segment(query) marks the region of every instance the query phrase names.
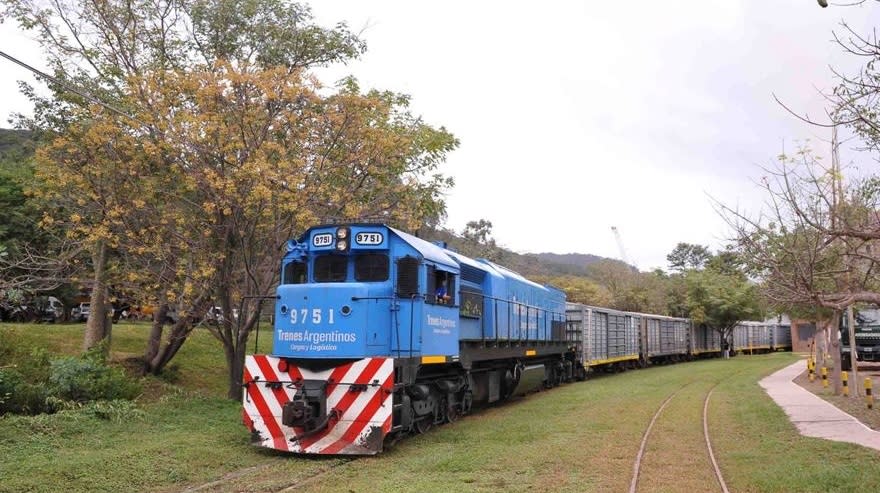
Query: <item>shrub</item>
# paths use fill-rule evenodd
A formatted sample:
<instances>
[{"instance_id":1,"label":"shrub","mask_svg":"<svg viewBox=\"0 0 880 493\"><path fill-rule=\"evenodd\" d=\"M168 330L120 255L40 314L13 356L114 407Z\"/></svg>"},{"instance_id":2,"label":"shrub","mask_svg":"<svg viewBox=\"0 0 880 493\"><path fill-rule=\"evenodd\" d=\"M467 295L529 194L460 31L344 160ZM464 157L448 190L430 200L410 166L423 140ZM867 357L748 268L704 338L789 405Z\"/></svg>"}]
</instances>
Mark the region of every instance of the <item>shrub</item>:
<instances>
[{"instance_id":1,"label":"shrub","mask_svg":"<svg viewBox=\"0 0 880 493\"><path fill-rule=\"evenodd\" d=\"M7 369L0 370L0 415L8 413L21 414L36 414L44 412L51 412L46 401L48 394L43 381L29 381L24 374L16 369Z\"/></svg>"},{"instance_id":2,"label":"shrub","mask_svg":"<svg viewBox=\"0 0 880 493\"><path fill-rule=\"evenodd\" d=\"M126 376L122 370L110 367L88 354L81 358L71 357L56 359L51 362L48 382L49 394L65 401L85 402L99 400L134 399L140 392L140 385Z\"/></svg>"},{"instance_id":3,"label":"shrub","mask_svg":"<svg viewBox=\"0 0 880 493\"><path fill-rule=\"evenodd\" d=\"M133 399L140 394L141 390L139 383L127 377L121 369L108 366L105 361L106 346L99 346L80 357L63 357L51 360L49 350L14 343L14 332L0 328L0 414L29 414L52 413L71 408L71 403ZM117 414L120 404L97 405L89 409L97 418L104 414Z\"/></svg>"}]
</instances>

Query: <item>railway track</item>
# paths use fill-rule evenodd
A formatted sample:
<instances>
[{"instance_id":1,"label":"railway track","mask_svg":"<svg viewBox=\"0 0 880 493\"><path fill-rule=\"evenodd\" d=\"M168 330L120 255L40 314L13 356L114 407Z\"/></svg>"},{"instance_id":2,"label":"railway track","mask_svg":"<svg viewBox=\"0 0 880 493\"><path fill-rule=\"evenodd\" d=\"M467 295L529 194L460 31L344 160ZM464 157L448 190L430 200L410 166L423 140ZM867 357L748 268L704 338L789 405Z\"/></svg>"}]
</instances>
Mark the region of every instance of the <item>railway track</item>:
<instances>
[{"instance_id":1,"label":"railway track","mask_svg":"<svg viewBox=\"0 0 880 493\"><path fill-rule=\"evenodd\" d=\"M655 413L649 423L643 435L638 453L634 462L632 479L630 484L629 493L636 493L640 476L642 460L644 458L647 445L652 430L655 423L669 402L682 390L689 384L686 384L673 392L664 400Z\"/></svg>"},{"instance_id":2,"label":"railway track","mask_svg":"<svg viewBox=\"0 0 880 493\"><path fill-rule=\"evenodd\" d=\"M669 403L683 390L691 384L688 383L673 391L660 405L649 422L642 437L641 443L633 465L633 472L628 493L637 493L642 475L642 467L655 424L661 416ZM709 431L708 414L709 404L714 391L721 382L729 377L715 383L707 392L703 401L702 414L702 423L704 444L719 490L723 493L730 493L722 474L713 450Z\"/></svg>"},{"instance_id":3,"label":"railway track","mask_svg":"<svg viewBox=\"0 0 880 493\"><path fill-rule=\"evenodd\" d=\"M241 488L235 484L237 480L250 476L264 476L268 474L276 474L269 471L277 464L263 464L263 465L245 468L231 473L217 480L184 489L180 493L194 493L212 491L236 491ZM295 491L305 486L330 475L349 463L355 461L358 457L339 457L320 468L291 483L275 486L276 493L289 492Z\"/></svg>"},{"instance_id":4,"label":"railway track","mask_svg":"<svg viewBox=\"0 0 880 493\"><path fill-rule=\"evenodd\" d=\"M345 457L339 459L339 462L331 465L303 478L278 490L276 490L276 493L286 493L298 490L304 486L319 480L327 476L332 472L336 472L337 470L350 463L358 459L356 457Z\"/></svg>"}]
</instances>

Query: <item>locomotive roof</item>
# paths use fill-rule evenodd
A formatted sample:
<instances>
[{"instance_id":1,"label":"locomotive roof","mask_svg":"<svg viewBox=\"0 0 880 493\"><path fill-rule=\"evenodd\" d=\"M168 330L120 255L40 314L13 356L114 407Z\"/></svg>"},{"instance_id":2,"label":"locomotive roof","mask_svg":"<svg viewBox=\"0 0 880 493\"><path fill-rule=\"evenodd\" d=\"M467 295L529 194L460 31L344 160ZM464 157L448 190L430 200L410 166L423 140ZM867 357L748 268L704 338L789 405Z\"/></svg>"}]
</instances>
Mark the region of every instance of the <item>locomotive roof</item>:
<instances>
[{"instance_id":1,"label":"locomotive roof","mask_svg":"<svg viewBox=\"0 0 880 493\"><path fill-rule=\"evenodd\" d=\"M434 244L389 226L388 229L398 236L421 254L426 259L445 266L457 269L459 268L458 263L442 248Z\"/></svg>"}]
</instances>

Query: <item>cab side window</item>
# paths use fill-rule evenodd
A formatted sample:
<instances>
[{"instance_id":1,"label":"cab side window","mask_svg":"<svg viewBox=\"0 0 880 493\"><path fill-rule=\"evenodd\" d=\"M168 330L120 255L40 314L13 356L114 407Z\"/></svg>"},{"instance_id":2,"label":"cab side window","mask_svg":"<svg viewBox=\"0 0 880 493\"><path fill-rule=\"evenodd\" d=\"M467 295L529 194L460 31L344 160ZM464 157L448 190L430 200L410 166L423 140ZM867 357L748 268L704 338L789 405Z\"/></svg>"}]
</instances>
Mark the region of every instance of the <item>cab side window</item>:
<instances>
[{"instance_id":1,"label":"cab side window","mask_svg":"<svg viewBox=\"0 0 880 493\"><path fill-rule=\"evenodd\" d=\"M284 265L282 284L302 284L307 283L308 279L307 272L307 265L302 262L295 261Z\"/></svg>"},{"instance_id":2,"label":"cab side window","mask_svg":"<svg viewBox=\"0 0 880 493\"><path fill-rule=\"evenodd\" d=\"M448 305L455 305L455 275L445 271L440 271L433 267L429 267L428 272L428 282L429 292L426 300L430 303Z\"/></svg>"}]
</instances>

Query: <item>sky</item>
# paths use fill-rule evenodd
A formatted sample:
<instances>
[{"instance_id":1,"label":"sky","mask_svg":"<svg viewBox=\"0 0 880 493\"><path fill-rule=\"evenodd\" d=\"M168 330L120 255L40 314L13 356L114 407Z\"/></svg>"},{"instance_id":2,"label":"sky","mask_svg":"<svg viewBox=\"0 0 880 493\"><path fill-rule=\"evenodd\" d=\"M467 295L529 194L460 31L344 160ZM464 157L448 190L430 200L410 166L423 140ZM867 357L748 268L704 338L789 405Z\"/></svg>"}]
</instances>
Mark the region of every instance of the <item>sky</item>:
<instances>
[{"instance_id":1,"label":"sky","mask_svg":"<svg viewBox=\"0 0 880 493\"><path fill-rule=\"evenodd\" d=\"M841 33L844 19L856 32L868 34L880 21L880 4L870 0L859 6L820 8L815 0L745 0L607 1L481 2L449 0L442 2L327 0L311 3L317 22L328 26L343 21L367 41L367 51L358 61L319 72L325 83L353 74L364 87L391 90L412 96L411 110L427 123L447 128L462 142L440 169L457 183L447 194L447 227L460 232L469 220L489 219L497 243L518 252L587 253L621 259L611 226L617 227L629 262L644 270L667 266L665 257L680 241L721 248L731 234L712 201L749 211L760 211L764 198L756 184L779 153L809 140L819 154L827 154L829 130L805 124L774 101L774 94L794 111L820 119L826 106L822 93L836 85L831 68L850 74L857 72L861 63L833 42L833 31ZM30 111L29 103L17 93L16 80L33 80L25 70L0 59L0 116ZM8 22L0 26L0 49L40 67L41 53L27 35ZM865 162L866 156L845 154L845 158Z\"/></svg>"}]
</instances>

